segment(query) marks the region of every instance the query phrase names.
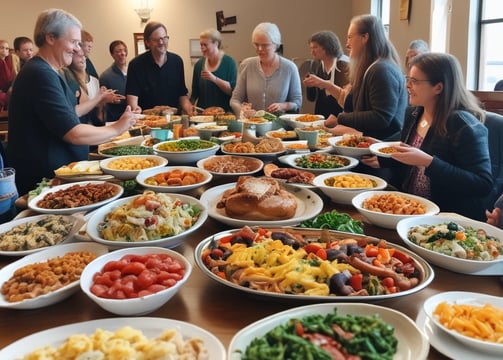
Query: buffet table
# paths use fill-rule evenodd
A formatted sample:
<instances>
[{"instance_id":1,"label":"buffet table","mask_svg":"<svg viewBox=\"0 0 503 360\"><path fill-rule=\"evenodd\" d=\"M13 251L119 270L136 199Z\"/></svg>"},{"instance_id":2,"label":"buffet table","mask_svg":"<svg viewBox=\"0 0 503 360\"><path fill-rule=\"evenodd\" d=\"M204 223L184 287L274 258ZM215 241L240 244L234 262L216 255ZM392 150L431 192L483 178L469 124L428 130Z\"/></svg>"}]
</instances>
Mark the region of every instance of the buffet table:
<instances>
[{"instance_id":1,"label":"buffet table","mask_svg":"<svg viewBox=\"0 0 503 360\"><path fill-rule=\"evenodd\" d=\"M250 295L222 285L208 278L197 266L194 261L194 249L200 241L213 234L229 228L209 217L204 225L186 238L185 242L175 249L189 259L194 266L193 271L188 281L176 295L163 308L144 316L168 318L185 321L201 327L209 331L219 338L226 348L229 344L231 339L237 331L251 323L262 318L293 307L310 304L304 301L294 302ZM48 307L34 310L22 310L0 309L0 349L18 339L42 330L62 325L102 318L112 318L117 316L103 310L80 291L64 301ZM435 275L433 282L426 288L414 294L373 303L392 308L404 313L415 320L425 300L434 294L445 291L471 291L503 296L503 287L499 276L473 276L456 273L434 266ZM365 234L404 245L395 231L383 229L365 223ZM355 218L362 219L353 207L334 204L321 194L325 204L325 210L336 209L340 212L347 212ZM430 346L429 359L448 359ZM16 258L0 257L0 268L17 259ZM199 197L204 189L200 188L190 195Z\"/></svg>"}]
</instances>

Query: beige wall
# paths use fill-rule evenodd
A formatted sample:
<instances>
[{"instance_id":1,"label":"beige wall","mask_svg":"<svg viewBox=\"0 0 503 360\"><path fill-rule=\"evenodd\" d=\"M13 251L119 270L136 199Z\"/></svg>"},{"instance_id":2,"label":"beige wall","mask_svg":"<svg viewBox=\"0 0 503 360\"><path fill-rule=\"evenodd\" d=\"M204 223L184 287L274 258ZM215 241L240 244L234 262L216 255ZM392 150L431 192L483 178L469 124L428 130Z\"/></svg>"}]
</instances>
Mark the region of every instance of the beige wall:
<instances>
[{"instance_id":1,"label":"beige wall","mask_svg":"<svg viewBox=\"0 0 503 360\"><path fill-rule=\"evenodd\" d=\"M151 19L166 23L170 37L169 49L181 55L185 62L187 84L191 81L191 66L189 51L189 39L198 39L199 32L210 27L215 27L215 12L223 9L225 16L237 16L237 24L225 28L237 31L232 34L224 34L224 50L238 61L246 57L255 55L251 44L251 33L256 24L263 21L269 21L277 23L282 32L286 58L309 58L307 39L314 32L327 29L334 31L344 45L349 21L355 15L370 12L372 0L291 0L287 2L276 0L257 0L251 1L217 0L212 1L198 0L175 1L171 0L150 0L153 10ZM142 32L143 26L134 10L141 0L97 0L79 1L57 0L30 1L29 7L22 2L3 2L0 14L0 38L6 38L12 47L12 41L16 36L25 35L33 38L33 28L37 16L42 10L52 7L62 8L76 15L81 21L84 27L94 35L95 42L91 57L99 73L112 63L108 51L108 44L115 39L122 39L129 45L130 59L134 56L133 33ZM422 38L428 41L431 35L430 13L435 0L412 1L411 18L407 21L399 20L399 8L400 0L391 0L390 38L401 55L405 53L408 43L413 39ZM467 25L470 0L456 0L453 9L452 37L449 51L459 58L464 69L467 65Z\"/></svg>"}]
</instances>

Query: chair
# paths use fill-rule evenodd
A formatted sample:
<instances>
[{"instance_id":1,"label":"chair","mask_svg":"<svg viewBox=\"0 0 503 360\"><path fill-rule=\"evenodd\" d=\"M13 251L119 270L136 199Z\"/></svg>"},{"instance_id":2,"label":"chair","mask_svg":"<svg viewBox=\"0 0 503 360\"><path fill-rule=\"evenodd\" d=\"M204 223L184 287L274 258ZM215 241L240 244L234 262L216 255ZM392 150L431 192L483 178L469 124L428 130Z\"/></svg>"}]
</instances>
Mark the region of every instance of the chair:
<instances>
[{"instance_id":1,"label":"chair","mask_svg":"<svg viewBox=\"0 0 503 360\"><path fill-rule=\"evenodd\" d=\"M473 94L478 98L481 103L483 108L487 111L497 113L503 115L503 91L472 91Z\"/></svg>"},{"instance_id":2,"label":"chair","mask_svg":"<svg viewBox=\"0 0 503 360\"><path fill-rule=\"evenodd\" d=\"M485 121L485 125L488 129L488 140L490 157L493 176L493 188L490 194L486 196L486 208L492 211L495 202L499 196L503 193L503 115L487 111Z\"/></svg>"}]
</instances>

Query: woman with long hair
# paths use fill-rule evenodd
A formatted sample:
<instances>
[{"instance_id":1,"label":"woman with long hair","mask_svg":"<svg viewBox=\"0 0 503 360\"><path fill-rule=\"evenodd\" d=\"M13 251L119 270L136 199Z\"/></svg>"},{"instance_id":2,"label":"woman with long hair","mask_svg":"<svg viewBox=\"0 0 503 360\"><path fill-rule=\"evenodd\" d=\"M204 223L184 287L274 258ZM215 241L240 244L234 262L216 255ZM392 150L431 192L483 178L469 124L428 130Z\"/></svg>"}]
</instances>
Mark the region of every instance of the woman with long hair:
<instances>
[{"instance_id":1,"label":"woman with long hair","mask_svg":"<svg viewBox=\"0 0 503 360\"><path fill-rule=\"evenodd\" d=\"M342 135L348 133L361 134L382 140L395 140L399 139L405 109L407 105L407 96L404 78L400 66L400 60L395 48L388 38L383 25L378 18L372 15L361 15L353 18L348 29L347 41L346 46L349 50L350 64L349 78L350 82L348 87L335 87L331 94L344 104L344 111L336 116L330 115L324 124L336 135Z\"/></svg>"},{"instance_id":2,"label":"woman with long hair","mask_svg":"<svg viewBox=\"0 0 503 360\"><path fill-rule=\"evenodd\" d=\"M458 60L450 54L438 53L424 53L411 59L411 66L407 82L410 106L406 111L404 127L401 136L402 145L396 147L398 152L391 154L391 160L373 157L362 161L372 167L391 166L394 177L394 185L406 192L418 195L432 200L440 207L441 211L454 212L478 220L485 220L485 196L491 191L493 183L488 143L488 129L483 125L485 113L480 107L476 98L466 89Z\"/></svg>"}]
</instances>

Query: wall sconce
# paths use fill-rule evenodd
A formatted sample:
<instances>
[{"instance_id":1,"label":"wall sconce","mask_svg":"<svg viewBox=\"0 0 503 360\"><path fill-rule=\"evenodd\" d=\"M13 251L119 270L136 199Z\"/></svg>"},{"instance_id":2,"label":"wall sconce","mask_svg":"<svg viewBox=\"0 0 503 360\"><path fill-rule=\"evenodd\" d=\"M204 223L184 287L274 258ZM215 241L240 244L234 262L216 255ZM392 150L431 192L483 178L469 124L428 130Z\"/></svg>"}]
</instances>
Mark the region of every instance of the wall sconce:
<instances>
[{"instance_id":1,"label":"wall sconce","mask_svg":"<svg viewBox=\"0 0 503 360\"><path fill-rule=\"evenodd\" d=\"M141 23L144 24L149 21L150 17L150 15L153 10L149 5L149 0L141 0L140 3L140 8L135 9L135 11L141 19Z\"/></svg>"}]
</instances>

